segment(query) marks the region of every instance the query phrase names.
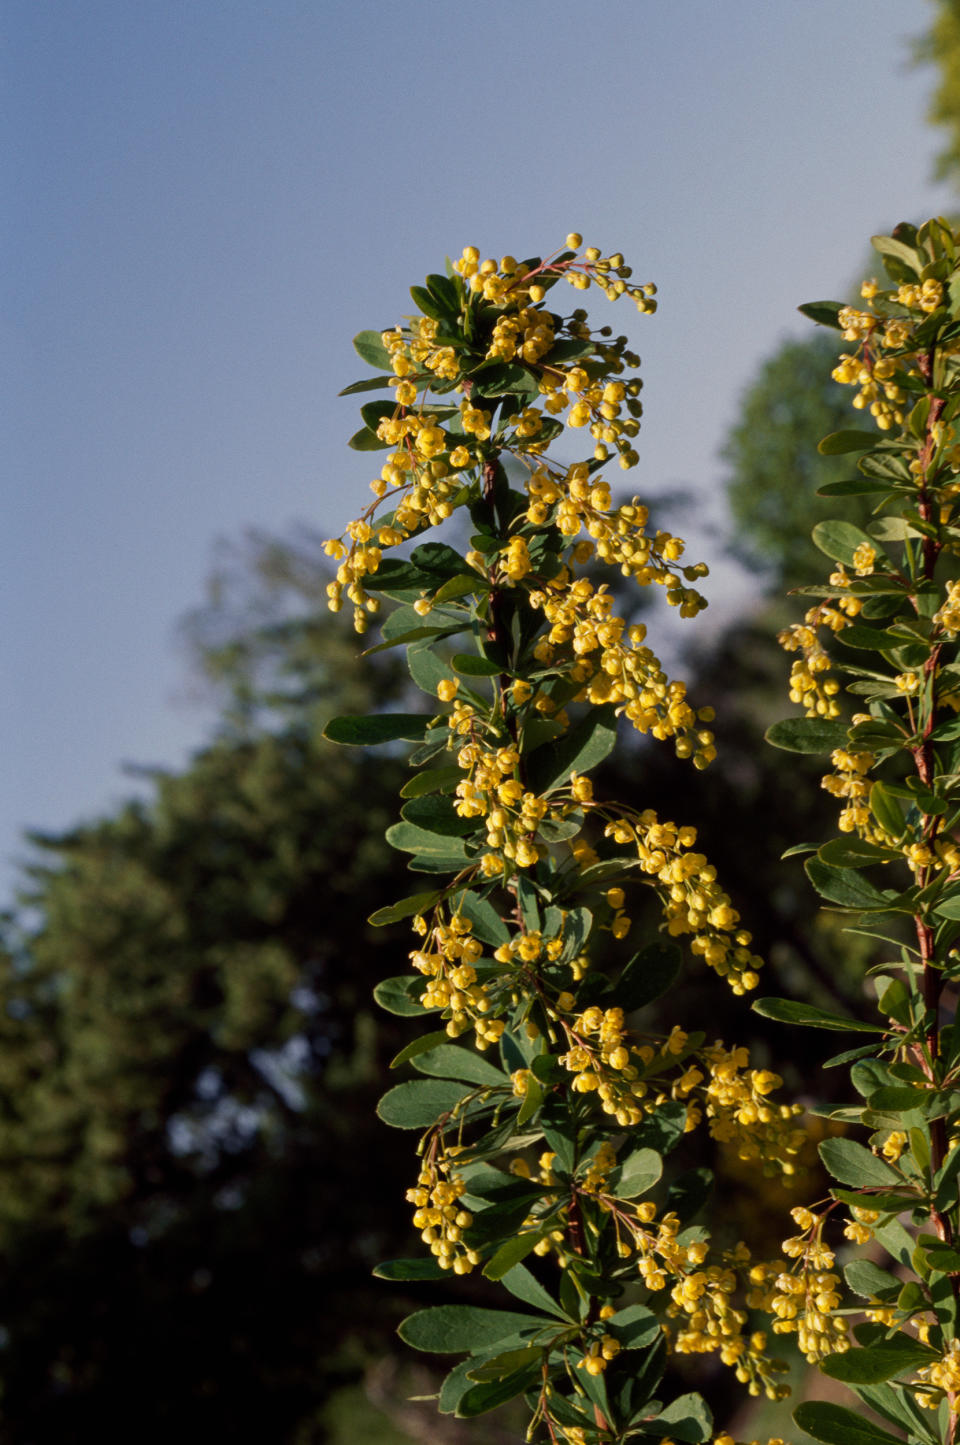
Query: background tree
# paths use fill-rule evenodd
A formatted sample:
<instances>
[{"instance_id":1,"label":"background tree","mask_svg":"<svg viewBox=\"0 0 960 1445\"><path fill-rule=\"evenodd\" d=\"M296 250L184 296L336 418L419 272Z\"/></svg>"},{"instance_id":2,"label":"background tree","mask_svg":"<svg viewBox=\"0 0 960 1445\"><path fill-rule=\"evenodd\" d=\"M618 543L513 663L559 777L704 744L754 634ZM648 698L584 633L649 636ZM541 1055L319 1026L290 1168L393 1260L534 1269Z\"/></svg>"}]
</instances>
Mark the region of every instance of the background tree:
<instances>
[{"instance_id":1,"label":"background tree","mask_svg":"<svg viewBox=\"0 0 960 1445\"><path fill-rule=\"evenodd\" d=\"M391 1331L390 1309L368 1271L374 1259L397 1247L407 1227L381 1206L383 1190L393 1190L395 1138L372 1118L379 1077L394 1044L388 1018L373 1023L369 998L392 940L366 927L370 897L391 889L398 866L382 842L385 797L399 785L391 758L357 759L322 742L318 729L331 707L378 707L380 699L349 665L350 642L331 637L325 620L302 615L320 571L306 567L309 541L291 549L259 541L234 558L214 605L190 624L199 655L225 696L222 733L181 775L154 774L150 798L64 836L45 837L18 915L9 920L0 977L0 1264L6 1348L0 1351L3 1437L12 1441L122 1439L135 1419L138 1438L320 1440L320 1410L334 1382L354 1376L365 1348L381 1348ZM397 677L381 667L374 686L389 694Z\"/></svg>"},{"instance_id":2,"label":"background tree","mask_svg":"<svg viewBox=\"0 0 960 1445\"><path fill-rule=\"evenodd\" d=\"M744 394L737 418L729 431L720 456L726 466L725 487L734 527L729 550L744 566L759 574L772 593L818 577L818 554L809 537L812 526L823 517L853 513L849 499L818 499L815 494L821 485L845 479L851 468L844 457L820 456L811 440L850 425L849 401L842 387L830 378L839 350L836 333L822 332L800 341L786 341L764 362Z\"/></svg>"},{"instance_id":3,"label":"background tree","mask_svg":"<svg viewBox=\"0 0 960 1445\"><path fill-rule=\"evenodd\" d=\"M938 178L951 181L956 186L960 181L960 5L957 0L931 0L933 15L929 30L915 42L914 56L917 63L934 65L940 74L928 109L928 120L946 130L946 141L937 158L935 174Z\"/></svg>"}]
</instances>

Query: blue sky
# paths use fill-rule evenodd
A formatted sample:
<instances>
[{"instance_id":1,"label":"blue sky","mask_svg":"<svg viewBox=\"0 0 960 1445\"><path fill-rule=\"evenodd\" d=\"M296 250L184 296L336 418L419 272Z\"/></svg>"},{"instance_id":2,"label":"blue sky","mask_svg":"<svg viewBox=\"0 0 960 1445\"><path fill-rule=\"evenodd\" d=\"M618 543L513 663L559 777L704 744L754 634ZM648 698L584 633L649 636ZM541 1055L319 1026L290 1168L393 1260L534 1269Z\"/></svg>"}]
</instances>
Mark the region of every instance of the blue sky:
<instances>
[{"instance_id":1,"label":"blue sky","mask_svg":"<svg viewBox=\"0 0 960 1445\"><path fill-rule=\"evenodd\" d=\"M60 828L103 811L135 789L121 763L179 765L209 734L211 716L186 702L189 677L176 643L176 619L201 601L215 541L254 526L281 533L298 521L337 532L365 494L370 462L343 445L356 426L355 400L336 393L363 371L349 344L358 329L390 325L404 312L407 288L468 242L493 255L550 251L574 228L605 250L622 249L639 278L658 282L661 308L653 319L610 310L643 355L646 410L635 487L653 493L683 483L701 499L705 527L721 518L719 446L756 365L786 336L805 333L797 304L838 293L861 266L870 232L948 208L954 198L929 180L938 138L922 120L933 75L908 68L909 40L928 24L927 0L593 0L384 3L380 0L7 0L3 21L4 294L1 315L7 438L0 691L0 878L8 879L21 827ZM720 613L745 593L730 567L718 566L711 594Z\"/></svg>"}]
</instances>

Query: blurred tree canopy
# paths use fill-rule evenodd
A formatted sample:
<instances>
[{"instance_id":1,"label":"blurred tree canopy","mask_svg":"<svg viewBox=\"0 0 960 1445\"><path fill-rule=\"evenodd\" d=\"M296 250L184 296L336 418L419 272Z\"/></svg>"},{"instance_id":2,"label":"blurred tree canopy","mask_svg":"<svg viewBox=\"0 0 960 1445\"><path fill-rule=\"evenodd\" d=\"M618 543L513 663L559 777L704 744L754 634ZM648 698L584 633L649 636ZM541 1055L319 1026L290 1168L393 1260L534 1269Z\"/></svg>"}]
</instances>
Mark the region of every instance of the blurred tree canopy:
<instances>
[{"instance_id":1,"label":"blurred tree canopy","mask_svg":"<svg viewBox=\"0 0 960 1445\"><path fill-rule=\"evenodd\" d=\"M951 181L955 186L960 185L960 0L931 0L933 15L929 28L914 44L914 57L917 63L934 65L938 72L938 79L928 108L927 119L946 130L946 142L937 157L935 173L937 178Z\"/></svg>"},{"instance_id":2,"label":"blurred tree canopy","mask_svg":"<svg viewBox=\"0 0 960 1445\"><path fill-rule=\"evenodd\" d=\"M357 1352L390 1330L389 1303L368 1270L407 1232L402 1210L384 1207L383 1192L401 1190L409 1161L372 1112L394 1039L388 1019L372 1023L370 989L394 965L384 959L392 940L364 923L376 899L397 890L400 864L381 841L400 779L398 763L334 748L318 732L331 708L375 708L379 699L364 689L341 634L311 612L320 563L305 570L308 547L280 548L259 540L190 628L195 653L223 696L221 735L180 775L153 774L151 798L63 836L35 838L43 854L6 929L0 984L0 1220L2 1439L19 1442L195 1439L307 1441L323 1438L318 1413L333 1380L355 1372ZM384 666L377 685L385 694L396 687L396 673Z\"/></svg>"},{"instance_id":3,"label":"blurred tree canopy","mask_svg":"<svg viewBox=\"0 0 960 1445\"><path fill-rule=\"evenodd\" d=\"M821 456L815 446L823 436L851 425L850 392L830 377L842 345L837 332L817 329L807 339L784 342L764 363L742 397L738 416L729 431L721 455L726 467L726 491L733 520L732 553L743 565L760 573L772 593L820 579L823 559L809 538L815 522L830 517L854 518L863 511L856 498L818 498L814 493L823 484L847 478L853 465L847 456Z\"/></svg>"}]
</instances>

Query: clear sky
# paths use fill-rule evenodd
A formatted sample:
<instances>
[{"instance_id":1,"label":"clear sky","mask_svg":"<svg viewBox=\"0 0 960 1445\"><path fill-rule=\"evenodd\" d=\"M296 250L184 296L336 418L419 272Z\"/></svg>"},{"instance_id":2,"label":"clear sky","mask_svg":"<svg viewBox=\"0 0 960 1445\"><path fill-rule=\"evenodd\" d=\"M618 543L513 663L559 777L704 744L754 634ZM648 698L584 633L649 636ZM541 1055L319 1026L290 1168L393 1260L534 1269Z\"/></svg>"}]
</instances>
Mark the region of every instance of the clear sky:
<instances>
[{"instance_id":1,"label":"clear sky","mask_svg":"<svg viewBox=\"0 0 960 1445\"><path fill-rule=\"evenodd\" d=\"M839 293L862 264L869 233L948 208L954 197L929 181L937 137L922 121L933 75L908 68L909 40L929 23L927 0L570 0L407 0L6 0L1 26L4 210L2 330L6 448L0 647L0 881L24 826L57 829L102 811L134 789L121 762L179 764L207 737L212 719L183 700L188 679L174 630L178 616L201 601L215 541L254 526L281 533L298 521L336 533L364 496L371 463L343 445L356 426L356 398L337 399L338 389L364 372L349 343L358 329L390 325L404 312L407 288L470 242L492 255L545 253L578 228L589 243L624 252L638 279L658 282L661 308L653 319L610 308L643 355L646 410L635 487L654 493L679 482L697 491L707 520L720 516L718 448L756 364L786 336L805 332L796 305ZM719 567L712 593L721 609L734 574Z\"/></svg>"}]
</instances>

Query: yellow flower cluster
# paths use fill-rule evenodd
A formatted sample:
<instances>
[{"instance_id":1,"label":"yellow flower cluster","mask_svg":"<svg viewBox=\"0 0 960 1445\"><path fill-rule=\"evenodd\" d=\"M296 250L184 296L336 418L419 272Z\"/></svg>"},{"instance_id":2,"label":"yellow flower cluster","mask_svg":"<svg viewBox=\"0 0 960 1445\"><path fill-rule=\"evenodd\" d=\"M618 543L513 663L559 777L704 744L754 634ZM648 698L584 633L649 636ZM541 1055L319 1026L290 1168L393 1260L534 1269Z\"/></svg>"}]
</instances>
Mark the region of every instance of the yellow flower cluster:
<instances>
[{"instance_id":1,"label":"yellow flower cluster","mask_svg":"<svg viewBox=\"0 0 960 1445\"><path fill-rule=\"evenodd\" d=\"M946 583L946 599L934 615L933 622L935 627L942 629L949 641L954 641L960 634L960 581L951 580Z\"/></svg>"},{"instance_id":2,"label":"yellow flower cluster","mask_svg":"<svg viewBox=\"0 0 960 1445\"><path fill-rule=\"evenodd\" d=\"M951 835L941 835L942 825L940 818L929 818L915 826L923 829L922 838L917 838L913 829L906 829L902 835L892 836L879 826L870 810L869 799L872 784L868 774L876 759L871 751L840 748L833 751L830 758L835 772L822 777L821 786L833 796L845 800L837 823L842 832L855 833L867 842L899 850L908 867L917 875L927 870L955 872L960 868L960 848ZM855 724L869 721L869 714L858 714L852 719Z\"/></svg>"},{"instance_id":3,"label":"yellow flower cluster","mask_svg":"<svg viewBox=\"0 0 960 1445\"><path fill-rule=\"evenodd\" d=\"M488 359L510 362L517 358L529 364L537 363L553 346L556 340L551 313L530 307L522 307L515 312L509 312L499 317L495 323L492 338L486 354Z\"/></svg>"},{"instance_id":4,"label":"yellow flower cluster","mask_svg":"<svg viewBox=\"0 0 960 1445\"><path fill-rule=\"evenodd\" d=\"M481 1262L481 1255L464 1244L463 1233L473 1222L473 1215L458 1202L466 1191L466 1183L452 1168L450 1159L430 1157L421 1167L416 1187L407 1191L406 1198L415 1208L413 1223L441 1267L462 1275L468 1273Z\"/></svg>"},{"instance_id":5,"label":"yellow flower cluster","mask_svg":"<svg viewBox=\"0 0 960 1445\"><path fill-rule=\"evenodd\" d=\"M577 1368L585 1368L587 1373L595 1376L603 1373L609 1361L613 1360L620 1353L621 1347L620 1343L612 1336L604 1334L600 1339L592 1342L588 1348L588 1352L578 1364Z\"/></svg>"},{"instance_id":6,"label":"yellow flower cluster","mask_svg":"<svg viewBox=\"0 0 960 1445\"><path fill-rule=\"evenodd\" d=\"M677 1330L671 1345L677 1354L718 1354L722 1363L734 1369L738 1382L746 1386L750 1395L759 1396L762 1392L769 1400L782 1400L790 1394L789 1386L778 1379L787 1368L783 1362L771 1359L767 1352L767 1334L761 1330L746 1334L749 1317L748 1312L734 1306L731 1298L739 1286L738 1275L730 1268L712 1266L688 1275L671 1292L672 1304L668 1312L675 1317L684 1311L689 1318Z\"/></svg>"},{"instance_id":7,"label":"yellow flower cluster","mask_svg":"<svg viewBox=\"0 0 960 1445\"><path fill-rule=\"evenodd\" d=\"M510 256L503 257L498 265L492 257L481 261L479 249L467 245L453 265L455 271L469 281L472 290L481 292L485 300L500 304L510 295L519 295L539 304L544 298L544 289L538 280L562 273L577 290L587 290L591 284L597 284L611 301L625 294L633 299L641 313L654 313L656 287L650 283L638 285L631 281L632 269L625 265L623 256L617 252L605 258L597 247L587 247L582 261L576 258L565 260L549 259L532 270ZM584 240L579 233L573 232L567 236L567 247L575 252L581 248Z\"/></svg>"},{"instance_id":8,"label":"yellow flower cluster","mask_svg":"<svg viewBox=\"0 0 960 1445\"><path fill-rule=\"evenodd\" d=\"M775 1334L796 1333L799 1348L809 1363L815 1363L831 1354L844 1352L851 1347L846 1317L833 1313L840 1308L839 1275L831 1271L836 1257L822 1239L823 1218L799 1205L790 1212L802 1233L783 1242L784 1254L799 1262L791 1271L784 1271L780 1262L759 1263L752 1267L749 1277L753 1288L747 1300L751 1308L761 1309L775 1316L772 1327Z\"/></svg>"},{"instance_id":9,"label":"yellow flower cluster","mask_svg":"<svg viewBox=\"0 0 960 1445\"><path fill-rule=\"evenodd\" d=\"M477 1048L484 1049L501 1037L504 1027L503 1020L485 1017L491 1012L493 1001L486 986L478 982L475 964L483 954L483 945L472 933L472 922L458 913L444 919L442 910L437 908L432 926L421 914L414 918L414 930L424 938L424 945L410 953L411 964L429 980L421 1000L424 1009L442 1009L450 1012L445 1031L455 1039L472 1025L475 1029Z\"/></svg>"},{"instance_id":10,"label":"yellow flower cluster","mask_svg":"<svg viewBox=\"0 0 960 1445\"><path fill-rule=\"evenodd\" d=\"M474 736L457 750L457 764L468 775L457 785L455 809L462 818L483 817L486 821L486 844L494 853L488 866L492 873L502 871L504 858L519 868L533 867L545 851L545 845L536 842L536 834L543 821L552 815L549 802L528 790L519 777L519 754L513 745L490 750ZM454 717L462 721L466 716L466 710L460 707Z\"/></svg>"},{"instance_id":11,"label":"yellow flower cluster","mask_svg":"<svg viewBox=\"0 0 960 1445\"><path fill-rule=\"evenodd\" d=\"M871 784L867 775L875 760L875 754L866 750L853 751L841 748L833 751L830 758L835 773L825 775L821 781L821 786L833 796L846 800L839 816L838 826L843 833L855 832L869 841L878 841L875 828L871 823L871 815L868 802Z\"/></svg>"},{"instance_id":12,"label":"yellow flower cluster","mask_svg":"<svg viewBox=\"0 0 960 1445\"><path fill-rule=\"evenodd\" d=\"M896 362L890 357L872 358L867 351L858 355L842 354L838 365L831 373L833 379L842 384L858 386L858 391L851 404L858 410L868 409L881 430L889 430L894 424L899 425L903 419L902 405L906 399L906 393L896 380L897 372ZM847 332L846 339L855 339Z\"/></svg>"},{"instance_id":13,"label":"yellow flower cluster","mask_svg":"<svg viewBox=\"0 0 960 1445\"><path fill-rule=\"evenodd\" d=\"M661 820L651 808L639 814L624 814L607 823L604 834L620 844L636 847L640 870L655 882L663 900L667 931L673 936L692 934L691 950L731 984L734 993L740 995L756 986L761 959L750 952L751 934L739 928L739 915L717 881L716 870L702 853L692 851L697 839L696 829Z\"/></svg>"},{"instance_id":14,"label":"yellow flower cluster","mask_svg":"<svg viewBox=\"0 0 960 1445\"><path fill-rule=\"evenodd\" d=\"M728 1050L719 1040L711 1047L705 1048L697 1054L709 1071L709 1079L703 1092L703 1107L711 1136L719 1142L734 1148L740 1160L762 1160L764 1173L791 1175L795 1170L794 1159L806 1141L806 1132L792 1122L804 1112L801 1105L773 1105L768 1096L782 1085L782 1079L771 1071L750 1069L748 1050L741 1046Z\"/></svg>"},{"instance_id":15,"label":"yellow flower cluster","mask_svg":"<svg viewBox=\"0 0 960 1445\"><path fill-rule=\"evenodd\" d=\"M936 1410L944 1400L948 1401L950 1413L955 1416L960 1413L960 1340L953 1338L940 1359L932 1364L919 1370L910 1384L917 1404L926 1409Z\"/></svg>"},{"instance_id":16,"label":"yellow flower cluster","mask_svg":"<svg viewBox=\"0 0 960 1445\"><path fill-rule=\"evenodd\" d=\"M657 656L645 645L646 629L641 623L629 626L613 612L613 598L603 583L599 588L584 576L571 583L561 576L545 589L530 592L531 606L542 609L551 629L535 646L535 657L545 666L555 666L568 648L577 660L571 676L585 684L579 699L595 704L613 703L641 734L649 733L659 740L674 738L678 757L692 757L695 767L705 768L716 755L713 733L699 724L712 719L712 710L695 711L687 701L685 684L667 677Z\"/></svg>"},{"instance_id":17,"label":"yellow flower cluster","mask_svg":"<svg viewBox=\"0 0 960 1445\"><path fill-rule=\"evenodd\" d=\"M471 401L472 382L455 347L441 334L437 319L423 316L380 334L389 359L396 411L375 423L377 438L394 448L371 485L377 501L341 537L328 540L326 549L340 564L328 591L330 609L339 610L345 597L353 603L356 630L365 632L373 605L364 588L364 579L376 574L384 551L449 518L465 485L463 473L482 466L491 434L491 412ZM581 289L596 281L609 296L630 295L645 313L656 310L652 286L634 286L621 256L604 257L591 247L582 259L549 259L531 269L511 257L481 261L476 247L466 247L455 268L485 299L503 310L495 319L485 355L490 362L520 362L537 371L544 410L553 416L568 412L568 425L591 427L595 460L607 460L614 448L624 468L639 461L632 444L640 425L639 379L619 380L625 366L640 364L622 336L607 344L594 339L579 309L567 323L562 337L556 333L557 318L542 306L546 281L564 275ZM528 404L511 419L509 435L498 436L498 445L520 457L538 457L545 447L542 409ZM630 538L624 534L630 507L604 520L596 534L598 551L623 567L632 555ZM600 375L576 361L551 361L549 357L559 339L588 341L607 372ZM676 539L640 539L631 570L661 572ZM669 597L689 616L704 603L672 574L667 584ZM457 430L448 427L452 406L427 404L430 390L449 391L453 383L461 394ZM395 510L378 525L374 514L385 498L395 503ZM686 574L700 576L706 569L686 569Z\"/></svg>"},{"instance_id":18,"label":"yellow flower cluster","mask_svg":"<svg viewBox=\"0 0 960 1445\"><path fill-rule=\"evenodd\" d=\"M724 1431L713 1439L712 1445L739 1445L728 1432ZM787 1445L789 1444L780 1437L768 1437L765 1445ZM742 1445L764 1445L763 1441L757 1438L749 1442L742 1442Z\"/></svg>"},{"instance_id":19,"label":"yellow flower cluster","mask_svg":"<svg viewBox=\"0 0 960 1445\"><path fill-rule=\"evenodd\" d=\"M629 1043L622 1008L616 1007L603 1010L594 1005L569 1022L561 1019L570 1046L559 1060L573 1075L572 1088L577 1093L596 1093L604 1112L614 1117L621 1127L633 1127L642 1120L645 1110L641 1102L650 1090L640 1077L642 1067L647 1061L644 1050Z\"/></svg>"},{"instance_id":20,"label":"yellow flower cluster","mask_svg":"<svg viewBox=\"0 0 960 1445\"><path fill-rule=\"evenodd\" d=\"M674 1352L684 1354L718 1354L723 1363L735 1369L739 1381L747 1386L751 1394L765 1393L769 1399L783 1399L788 1390L774 1378L786 1368L766 1355L766 1336L761 1332L746 1334L748 1313L734 1305L732 1298L740 1284L740 1275L750 1261L750 1252L742 1242L722 1254L720 1264L709 1263L709 1240L679 1241L680 1222L676 1214L668 1212L658 1220L655 1203L647 1200L637 1204L601 1194L600 1205L613 1216L621 1259L638 1254L637 1269L646 1288L655 1293L670 1287L669 1317L684 1322L668 1332Z\"/></svg>"},{"instance_id":21,"label":"yellow flower cluster","mask_svg":"<svg viewBox=\"0 0 960 1445\"><path fill-rule=\"evenodd\" d=\"M789 684L789 697L792 702L803 705L807 717L833 719L840 715L838 696L840 685L830 674L831 660L819 640L817 629L824 624L833 631L839 631L849 623L844 613L823 603L806 612L803 624L795 623L778 633L778 643L787 652L799 652L800 656L792 663ZM856 604L859 609L859 599L846 599Z\"/></svg>"},{"instance_id":22,"label":"yellow flower cluster","mask_svg":"<svg viewBox=\"0 0 960 1445\"><path fill-rule=\"evenodd\" d=\"M528 522L538 526L552 520L566 539L574 540L585 529L593 544L579 547L574 557L583 564L595 555L644 587L653 584L664 586L668 604L679 607L682 616L693 616L707 604L699 592L683 584L708 575L707 564L699 563L679 569L677 565L685 550L684 540L660 529L651 537L645 533L650 511L635 497L613 509L609 483L591 476L587 463L575 463L562 473L540 466L526 484L531 501L526 514Z\"/></svg>"},{"instance_id":23,"label":"yellow flower cluster","mask_svg":"<svg viewBox=\"0 0 960 1445\"><path fill-rule=\"evenodd\" d=\"M862 310L849 306L839 309L838 320L845 340L858 343L856 353L844 353L832 373L833 379L843 384L859 387L852 405L859 410L868 409L880 430L887 431L903 423L907 392L902 383L907 375L917 374L909 355L901 359L888 355L877 355L878 350L901 353L910 346L919 323L943 304L943 285L935 278L927 278L921 284L903 283L893 290L881 291L875 278L863 283L860 293L870 309ZM886 306L892 304L920 316L878 315L872 307L877 298Z\"/></svg>"}]
</instances>

